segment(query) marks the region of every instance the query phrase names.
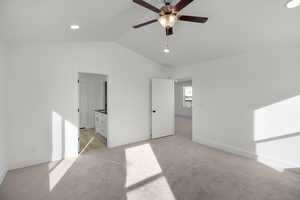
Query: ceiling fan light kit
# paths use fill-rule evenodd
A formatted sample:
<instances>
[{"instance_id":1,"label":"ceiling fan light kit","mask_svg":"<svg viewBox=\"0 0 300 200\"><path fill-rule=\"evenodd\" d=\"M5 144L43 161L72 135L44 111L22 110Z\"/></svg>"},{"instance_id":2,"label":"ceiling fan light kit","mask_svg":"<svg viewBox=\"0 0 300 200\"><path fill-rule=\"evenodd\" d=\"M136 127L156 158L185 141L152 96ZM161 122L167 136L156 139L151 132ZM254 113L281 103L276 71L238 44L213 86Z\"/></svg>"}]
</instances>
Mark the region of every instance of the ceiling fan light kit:
<instances>
[{"instance_id":1,"label":"ceiling fan light kit","mask_svg":"<svg viewBox=\"0 0 300 200\"><path fill-rule=\"evenodd\" d=\"M139 28L146 25L159 21L162 26L162 27L166 29L166 35L169 36L173 34L173 28L177 21L184 21L200 23L206 23L208 19L209 18L203 17L192 16L184 15L178 15L179 12L193 1L194 0L181 0L175 5L171 5L171 3L164 0L164 4L166 4L161 8L159 9L148 3L143 0L133 0L133 2L156 13L158 14L158 19L154 19L132 27L135 28Z\"/></svg>"},{"instance_id":2,"label":"ceiling fan light kit","mask_svg":"<svg viewBox=\"0 0 300 200\"><path fill-rule=\"evenodd\" d=\"M164 0L164 6L159 9L148 3L143 0L133 0L133 2L158 14L158 19L154 19L137 25L133 26L133 28L139 28L153 23L158 21L165 30L166 38L167 41L167 37L174 34L173 28L178 21L183 21L199 23L206 23L208 19L209 18L203 17L192 16L184 15L178 15L179 12L193 1L194 0L181 0L175 5L171 5L170 1ZM166 47L163 51L167 54L170 53L170 49L168 47L168 41L167 43Z\"/></svg>"},{"instance_id":3,"label":"ceiling fan light kit","mask_svg":"<svg viewBox=\"0 0 300 200\"><path fill-rule=\"evenodd\" d=\"M177 16L173 14L168 14L170 15L164 15L160 16L158 20L159 20L160 24L165 28L172 28L175 24L177 21Z\"/></svg>"}]
</instances>

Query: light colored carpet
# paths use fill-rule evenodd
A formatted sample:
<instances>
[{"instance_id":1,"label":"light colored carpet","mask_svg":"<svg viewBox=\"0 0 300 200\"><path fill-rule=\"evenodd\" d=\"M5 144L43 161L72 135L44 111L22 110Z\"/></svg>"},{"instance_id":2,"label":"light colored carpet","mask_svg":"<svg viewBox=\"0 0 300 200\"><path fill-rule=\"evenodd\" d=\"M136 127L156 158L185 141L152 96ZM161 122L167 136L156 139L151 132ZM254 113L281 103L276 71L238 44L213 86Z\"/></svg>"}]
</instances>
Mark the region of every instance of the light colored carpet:
<instances>
[{"instance_id":1,"label":"light colored carpet","mask_svg":"<svg viewBox=\"0 0 300 200\"><path fill-rule=\"evenodd\" d=\"M183 134L178 133L174 136L111 149L103 148L85 153L77 159L73 159L10 171L0 187L0 200L7 200L104 200L154 200L158 199L165 200L300 200L300 176L289 172L279 172L254 161L202 146L193 142Z\"/></svg>"}]
</instances>

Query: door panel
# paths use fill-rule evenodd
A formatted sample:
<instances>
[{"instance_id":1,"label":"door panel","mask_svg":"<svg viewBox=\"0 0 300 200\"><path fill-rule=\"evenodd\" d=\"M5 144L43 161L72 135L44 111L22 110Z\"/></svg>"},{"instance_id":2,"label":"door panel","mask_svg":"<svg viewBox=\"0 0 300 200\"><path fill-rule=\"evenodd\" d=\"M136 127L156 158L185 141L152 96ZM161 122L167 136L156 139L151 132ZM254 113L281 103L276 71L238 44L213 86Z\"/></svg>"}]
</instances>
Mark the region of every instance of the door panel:
<instances>
[{"instance_id":1,"label":"door panel","mask_svg":"<svg viewBox=\"0 0 300 200\"><path fill-rule=\"evenodd\" d=\"M166 136L170 135L174 135L175 113L175 108L174 103L175 99L174 94L174 81L169 79L152 79L152 138L157 138Z\"/></svg>"}]
</instances>

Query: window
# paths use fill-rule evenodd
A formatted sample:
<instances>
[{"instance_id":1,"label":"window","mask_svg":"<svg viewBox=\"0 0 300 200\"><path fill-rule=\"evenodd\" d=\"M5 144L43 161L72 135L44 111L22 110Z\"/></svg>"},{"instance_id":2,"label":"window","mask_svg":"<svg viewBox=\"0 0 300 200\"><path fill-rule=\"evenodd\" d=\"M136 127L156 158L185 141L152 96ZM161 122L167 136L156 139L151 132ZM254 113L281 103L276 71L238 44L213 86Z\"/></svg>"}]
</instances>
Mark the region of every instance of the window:
<instances>
[{"instance_id":1,"label":"window","mask_svg":"<svg viewBox=\"0 0 300 200\"><path fill-rule=\"evenodd\" d=\"M183 107L190 108L192 107L192 86L187 86L183 87Z\"/></svg>"}]
</instances>

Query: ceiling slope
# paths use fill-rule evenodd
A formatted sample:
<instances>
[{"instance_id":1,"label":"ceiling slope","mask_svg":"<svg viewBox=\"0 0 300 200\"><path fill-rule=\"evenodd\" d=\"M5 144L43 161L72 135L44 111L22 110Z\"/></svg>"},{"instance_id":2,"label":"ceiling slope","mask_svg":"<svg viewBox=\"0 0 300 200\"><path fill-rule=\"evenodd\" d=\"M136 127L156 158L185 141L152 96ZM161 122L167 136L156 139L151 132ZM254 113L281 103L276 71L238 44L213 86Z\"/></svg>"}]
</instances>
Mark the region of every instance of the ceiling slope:
<instances>
[{"instance_id":1,"label":"ceiling slope","mask_svg":"<svg viewBox=\"0 0 300 200\"><path fill-rule=\"evenodd\" d=\"M205 24L197 24L179 21L174 28L174 35L169 37L169 46L172 51L168 54L162 53L166 43L165 32L158 22L136 30L131 27L139 23L156 18L156 14L135 4L130 0L121 0L107 1L91 0L87 1L79 0L28 0L24 1L16 0L0 0L0 36L3 40L16 42L21 41L41 41L70 42L101 41L114 41L143 55L165 66L181 66L222 57L234 55L263 48L269 48L275 46L300 45L300 28L299 24L300 14L300 8L290 9L285 8L286 0L267 0L263 1L257 0L246 1L236 0L221 1L217 0L195 0L181 12L185 14L208 17L209 21ZM162 0L148 0L147 2L159 8L162 4ZM81 28L76 31L71 31L68 27L72 24L79 24Z\"/></svg>"}]
</instances>

